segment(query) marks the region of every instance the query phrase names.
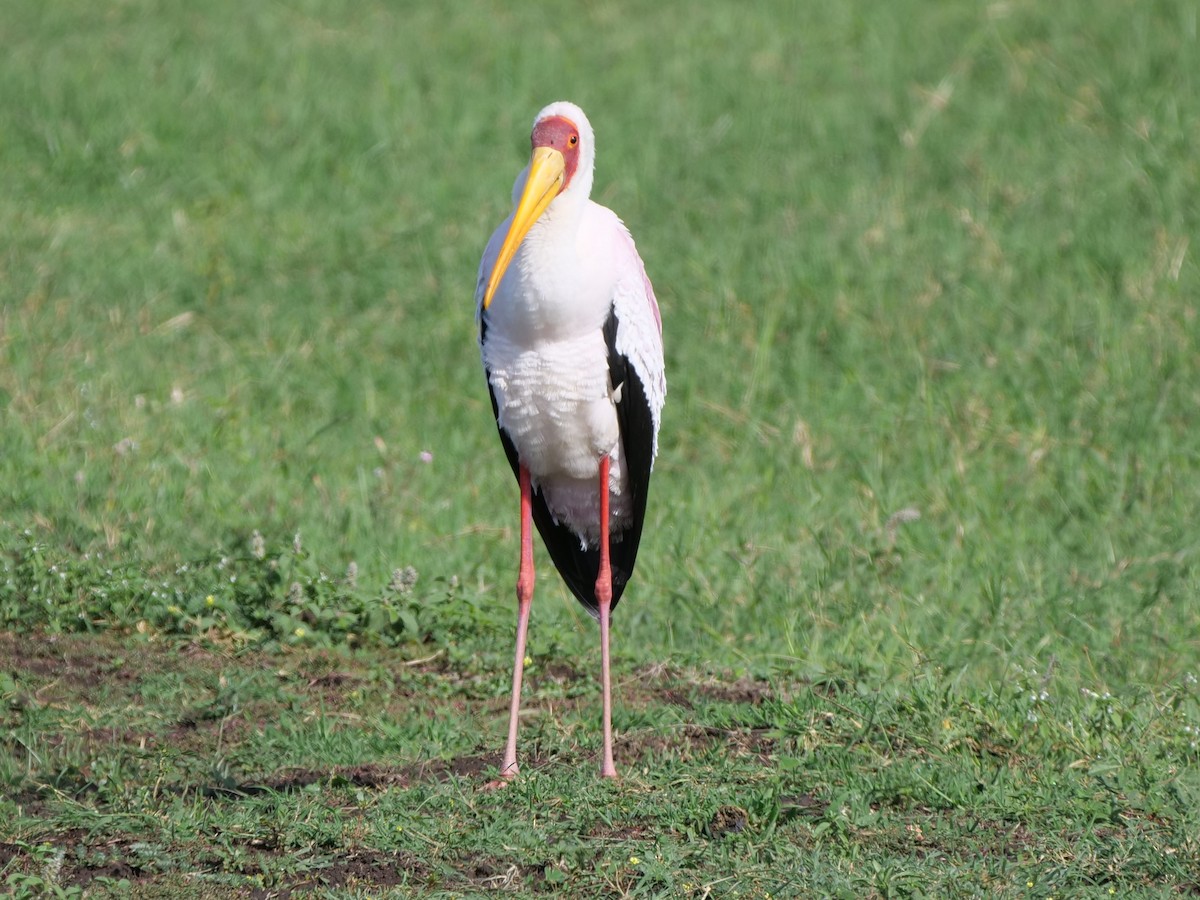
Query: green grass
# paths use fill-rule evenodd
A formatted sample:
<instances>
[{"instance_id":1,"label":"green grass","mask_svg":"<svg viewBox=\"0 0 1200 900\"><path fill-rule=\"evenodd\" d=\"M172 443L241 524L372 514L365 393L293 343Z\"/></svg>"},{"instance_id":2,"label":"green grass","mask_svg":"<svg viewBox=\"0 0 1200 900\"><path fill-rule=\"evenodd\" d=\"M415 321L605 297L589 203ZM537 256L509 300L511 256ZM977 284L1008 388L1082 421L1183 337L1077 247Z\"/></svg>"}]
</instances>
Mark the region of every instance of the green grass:
<instances>
[{"instance_id":1,"label":"green grass","mask_svg":"<svg viewBox=\"0 0 1200 900\"><path fill-rule=\"evenodd\" d=\"M1200 52L1195 5L1184 2L795 4L702 8L675 3L414 6L374 2L45 4L18 0L6 12L0 86L0 883L21 895L262 896L465 896L503 889L550 896L1176 896L1200 890L1200 430L1200 247ZM475 345L472 298L478 255L506 208L535 110L559 97L581 103L598 131L596 195L631 225L662 304L670 390L639 572L615 619L619 784L597 781L597 632L539 555L521 779L502 793L480 792L502 744L514 614L516 491L495 434Z\"/></svg>"}]
</instances>

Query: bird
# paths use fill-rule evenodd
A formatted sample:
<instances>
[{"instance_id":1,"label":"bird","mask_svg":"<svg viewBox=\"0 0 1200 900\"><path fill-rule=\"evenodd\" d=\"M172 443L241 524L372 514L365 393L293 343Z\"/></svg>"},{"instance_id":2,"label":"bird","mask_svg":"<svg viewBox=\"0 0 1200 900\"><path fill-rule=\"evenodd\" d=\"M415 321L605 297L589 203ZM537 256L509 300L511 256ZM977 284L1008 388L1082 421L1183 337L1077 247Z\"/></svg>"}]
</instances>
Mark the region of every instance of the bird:
<instances>
[{"instance_id":1,"label":"bird","mask_svg":"<svg viewBox=\"0 0 1200 900\"><path fill-rule=\"evenodd\" d=\"M490 237L480 263L475 295L480 352L498 432L520 490L520 558L516 588L518 614L507 742L495 786L506 784L518 774L517 737L527 632L534 587L532 521L562 578L575 597L600 624L603 745L599 775L614 779L609 622L632 574L641 538L666 389L661 315L651 282L628 229L615 213L590 199L596 154L593 129L583 110L571 102L557 101L539 110L532 125L530 162L514 181L511 213Z\"/></svg>"}]
</instances>

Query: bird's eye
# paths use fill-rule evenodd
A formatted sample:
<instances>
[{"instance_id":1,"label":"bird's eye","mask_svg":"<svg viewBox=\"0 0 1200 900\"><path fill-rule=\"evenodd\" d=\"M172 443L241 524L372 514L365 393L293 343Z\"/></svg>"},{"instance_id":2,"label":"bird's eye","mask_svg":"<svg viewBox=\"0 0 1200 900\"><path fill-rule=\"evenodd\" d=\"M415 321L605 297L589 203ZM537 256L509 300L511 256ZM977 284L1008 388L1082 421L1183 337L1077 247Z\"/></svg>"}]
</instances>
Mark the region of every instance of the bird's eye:
<instances>
[{"instance_id":1,"label":"bird's eye","mask_svg":"<svg viewBox=\"0 0 1200 900\"><path fill-rule=\"evenodd\" d=\"M578 144L578 135L572 134L568 140L569 145L573 147Z\"/></svg>"}]
</instances>

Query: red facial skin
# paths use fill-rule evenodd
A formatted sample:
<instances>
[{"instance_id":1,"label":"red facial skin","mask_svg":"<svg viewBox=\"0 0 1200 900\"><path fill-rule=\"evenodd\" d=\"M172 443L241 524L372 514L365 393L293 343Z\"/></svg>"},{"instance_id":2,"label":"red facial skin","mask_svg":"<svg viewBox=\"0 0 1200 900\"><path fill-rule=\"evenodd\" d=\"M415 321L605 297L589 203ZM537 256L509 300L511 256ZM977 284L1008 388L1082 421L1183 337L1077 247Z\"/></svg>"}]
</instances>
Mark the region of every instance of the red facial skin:
<instances>
[{"instance_id":1,"label":"red facial skin","mask_svg":"<svg viewBox=\"0 0 1200 900\"><path fill-rule=\"evenodd\" d=\"M573 122L563 116L552 116L541 120L535 124L531 138L532 148L547 147L557 150L562 154L565 162L565 176L561 191L566 189L573 177L577 168L579 152L579 132Z\"/></svg>"}]
</instances>

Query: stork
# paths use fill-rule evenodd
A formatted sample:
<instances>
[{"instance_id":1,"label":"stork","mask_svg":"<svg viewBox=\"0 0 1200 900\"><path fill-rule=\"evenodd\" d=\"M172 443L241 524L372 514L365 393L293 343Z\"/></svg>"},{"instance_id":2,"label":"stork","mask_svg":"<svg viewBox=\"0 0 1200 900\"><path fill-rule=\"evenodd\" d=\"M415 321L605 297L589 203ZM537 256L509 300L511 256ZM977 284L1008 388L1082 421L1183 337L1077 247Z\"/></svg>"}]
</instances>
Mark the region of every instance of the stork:
<instances>
[{"instance_id":1,"label":"stork","mask_svg":"<svg viewBox=\"0 0 1200 900\"><path fill-rule=\"evenodd\" d=\"M603 740L601 776L614 777L609 621L632 573L643 528L648 488L666 390L661 319L653 289L629 231L612 211L590 200L595 155L593 129L580 107L557 101L540 110L531 129L532 156L513 186L513 212L491 236L480 263L476 292L480 350L499 434L520 490L520 561L517 582L518 616L507 742L497 784L504 784L518 773L516 746L527 631L534 586L531 522L536 525L553 562L573 594L600 624Z\"/></svg>"}]
</instances>

